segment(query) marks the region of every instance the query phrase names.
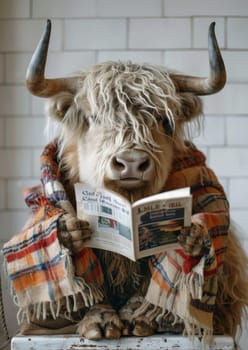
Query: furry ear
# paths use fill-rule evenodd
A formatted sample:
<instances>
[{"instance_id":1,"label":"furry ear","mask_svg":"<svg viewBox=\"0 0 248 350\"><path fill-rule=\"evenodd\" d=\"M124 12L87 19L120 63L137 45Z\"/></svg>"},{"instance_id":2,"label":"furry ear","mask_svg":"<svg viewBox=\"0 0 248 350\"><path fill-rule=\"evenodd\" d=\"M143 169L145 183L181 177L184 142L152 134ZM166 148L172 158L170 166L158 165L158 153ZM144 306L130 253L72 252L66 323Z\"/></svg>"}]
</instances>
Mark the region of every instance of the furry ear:
<instances>
[{"instance_id":1,"label":"furry ear","mask_svg":"<svg viewBox=\"0 0 248 350\"><path fill-rule=\"evenodd\" d=\"M74 97L74 95L68 92L62 92L58 94L49 99L46 108L47 115L55 119L60 122L62 121L66 113L73 103Z\"/></svg>"},{"instance_id":2,"label":"furry ear","mask_svg":"<svg viewBox=\"0 0 248 350\"><path fill-rule=\"evenodd\" d=\"M189 121L196 117L198 117L201 113L202 115L202 102L200 98L190 93L182 93L180 94L181 108L181 116L185 121Z\"/></svg>"}]
</instances>

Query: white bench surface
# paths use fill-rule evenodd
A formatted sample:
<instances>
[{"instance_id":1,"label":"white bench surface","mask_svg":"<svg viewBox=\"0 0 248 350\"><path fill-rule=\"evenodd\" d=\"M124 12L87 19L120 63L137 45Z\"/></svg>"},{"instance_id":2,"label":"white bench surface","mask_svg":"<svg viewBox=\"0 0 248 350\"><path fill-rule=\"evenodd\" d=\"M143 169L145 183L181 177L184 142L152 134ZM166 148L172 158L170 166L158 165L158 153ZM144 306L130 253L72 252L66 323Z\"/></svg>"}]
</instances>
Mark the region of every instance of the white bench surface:
<instances>
[{"instance_id":1,"label":"white bench surface","mask_svg":"<svg viewBox=\"0 0 248 350\"><path fill-rule=\"evenodd\" d=\"M144 338L134 337L123 337L118 340L111 340L103 339L99 341L91 341L76 335L52 335L47 336L43 335L29 336L24 336L18 335L12 338L11 345L11 350L163 350L202 350L203 348L199 339L195 337L194 342L190 341L187 337L163 334L164 335L156 335ZM227 336L214 336L212 346L206 346L205 350L231 350L235 349L234 343L232 338Z\"/></svg>"}]
</instances>

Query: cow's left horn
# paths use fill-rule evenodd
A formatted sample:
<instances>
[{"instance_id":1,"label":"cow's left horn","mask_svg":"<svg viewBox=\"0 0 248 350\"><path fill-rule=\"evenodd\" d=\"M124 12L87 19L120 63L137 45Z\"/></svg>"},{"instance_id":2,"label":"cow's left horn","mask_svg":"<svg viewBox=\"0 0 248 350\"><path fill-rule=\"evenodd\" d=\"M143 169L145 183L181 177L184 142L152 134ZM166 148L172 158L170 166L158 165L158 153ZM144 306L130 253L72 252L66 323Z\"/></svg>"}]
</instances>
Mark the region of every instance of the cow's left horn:
<instances>
[{"instance_id":1,"label":"cow's left horn","mask_svg":"<svg viewBox=\"0 0 248 350\"><path fill-rule=\"evenodd\" d=\"M44 74L45 70L48 49L51 31L51 22L48 18L45 30L40 40L34 53L27 69L26 78L26 83L27 87L32 94L41 97L50 97L61 91L71 91L73 94L77 89L78 81L78 77L61 78L53 79L46 79Z\"/></svg>"},{"instance_id":2,"label":"cow's left horn","mask_svg":"<svg viewBox=\"0 0 248 350\"><path fill-rule=\"evenodd\" d=\"M212 22L209 27L208 42L209 61L210 69L209 76L204 78L177 74L172 74L170 75L176 86L180 92L189 92L194 93L197 95L206 95L213 94L221 90L224 86L226 82L226 72L225 67L220 51L215 34L215 22Z\"/></svg>"}]
</instances>

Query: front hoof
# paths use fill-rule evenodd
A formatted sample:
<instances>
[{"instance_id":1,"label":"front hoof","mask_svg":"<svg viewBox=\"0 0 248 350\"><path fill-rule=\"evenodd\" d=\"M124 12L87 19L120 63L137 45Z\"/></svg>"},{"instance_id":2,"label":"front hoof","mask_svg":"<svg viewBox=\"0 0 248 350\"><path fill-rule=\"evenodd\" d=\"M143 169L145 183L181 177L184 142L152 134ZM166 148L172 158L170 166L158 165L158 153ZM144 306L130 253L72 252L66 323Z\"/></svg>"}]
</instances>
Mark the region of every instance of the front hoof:
<instances>
[{"instance_id":1,"label":"front hoof","mask_svg":"<svg viewBox=\"0 0 248 350\"><path fill-rule=\"evenodd\" d=\"M92 340L98 340L104 337L111 339L119 339L121 335L121 331L123 327L123 325L116 312L110 305L99 304L92 307L86 314L83 319L79 324L77 329L77 333L86 338Z\"/></svg>"},{"instance_id":2,"label":"front hoof","mask_svg":"<svg viewBox=\"0 0 248 350\"><path fill-rule=\"evenodd\" d=\"M106 324L105 331L105 338L112 339L119 339L121 335L121 330L116 325L112 324L108 324L107 326Z\"/></svg>"},{"instance_id":3,"label":"front hoof","mask_svg":"<svg viewBox=\"0 0 248 350\"><path fill-rule=\"evenodd\" d=\"M123 321L124 326L122 330L122 335L125 336L131 336L133 335L132 330L132 328L130 322L126 320Z\"/></svg>"},{"instance_id":4,"label":"front hoof","mask_svg":"<svg viewBox=\"0 0 248 350\"><path fill-rule=\"evenodd\" d=\"M145 320L139 320L135 321L135 324L133 329L132 334L139 337L144 337L153 335L155 333L156 327L153 321L152 323L144 319Z\"/></svg>"},{"instance_id":5,"label":"front hoof","mask_svg":"<svg viewBox=\"0 0 248 350\"><path fill-rule=\"evenodd\" d=\"M82 324L81 326L79 325L77 329L77 333L81 334L82 335L86 338L92 340L97 340L102 339L102 332L100 328L97 323L91 323L93 324L86 325Z\"/></svg>"}]
</instances>

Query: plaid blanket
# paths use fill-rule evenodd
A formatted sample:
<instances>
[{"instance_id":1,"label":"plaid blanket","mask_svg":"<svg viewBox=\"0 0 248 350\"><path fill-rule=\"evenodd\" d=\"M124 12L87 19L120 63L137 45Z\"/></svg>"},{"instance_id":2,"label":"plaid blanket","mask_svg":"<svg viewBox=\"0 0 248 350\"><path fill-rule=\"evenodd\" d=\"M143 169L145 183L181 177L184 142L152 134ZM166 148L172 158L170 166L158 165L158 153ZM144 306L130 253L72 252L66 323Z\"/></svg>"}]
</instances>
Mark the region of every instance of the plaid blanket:
<instances>
[{"instance_id":1,"label":"plaid blanket","mask_svg":"<svg viewBox=\"0 0 248 350\"><path fill-rule=\"evenodd\" d=\"M136 311L135 316L152 313L150 309L151 302L156 310L158 306L162 309L157 319L165 316L170 311L178 319L183 320L188 335L201 334L207 337L212 335L213 329L213 316L218 285L218 280L221 276L224 261L229 225L229 205L222 187L219 183L213 171L205 165L205 156L191 144L189 151L178 155L174 162L172 171L166 183L164 191L190 186L193 200L193 209L192 222L200 224L205 228L204 242L206 249L205 254L200 257L193 257L185 254L183 250L174 250L150 258L150 267L152 276L146 297L146 302Z\"/></svg>"},{"instance_id":2,"label":"plaid blanket","mask_svg":"<svg viewBox=\"0 0 248 350\"><path fill-rule=\"evenodd\" d=\"M47 309L55 317L59 314L62 304L66 304L66 310L68 314L77 310L78 303L76 298L80 295L86 307L102 300L103 273L99 262L91 249L85 248L78 254L72 257L67 249L60 245L58 238L58 221L66 212L76 215L64 189L57 162L57 146L55 142L46 147L41 157L41 185L25 191L26 201L33 213L33 219L29 221L24 230L5 244L3 249L16 300L22 314L19 321L24 317L28 320L31 312L38 317L46 318ZM152 276L144 302L136 312L135 316L145 314L151 317L160 309L158 319L170 312L177 318L182 319L189 334L194 333L196 329L203 330L204 335L211 334L213 326L213 316L219 276L222 270L229 222L229 206L222 188L213 172L206 166L204 155L191 144L186 151L177 155L174 161L172 170L164 187L164 191L190 186L193 198L193 211L192 222L199 223L205 228L204 244L207 249L202 257L193 257L186 254L180 249L153 256L148 260ZM151 304L155 306L151 311Z\"/></svg>"},{"instance_id":3,"label":"plaid blanket","mask_svg":"<svg viewBox=\"0 0 248 350\"><path fill-rule=\"evenodd\" d=\"M63 316L69 318L72 312L83 306L87 307L104 299L101 291L103 283L103 276L100 264L92 250L85 248L78 254L72 257L67 249L60 244L58 239L59 221L67 222L63 220L63 215L68 214L76 216L75 212L68 199L62 183L58 181L59 177L59 167L55 160L57 147L55 143L47 146L41 156L41 181L43 185L24 190L25 201L30 208L33 214L23 230L4 245L3 251L7 265L7 271L11 282L16 303L19 307L18 320L20 324L24 320L30 321L30 316L45 319L48 314L55 318L63 312Z\"/></svg>"}]
</instances>

